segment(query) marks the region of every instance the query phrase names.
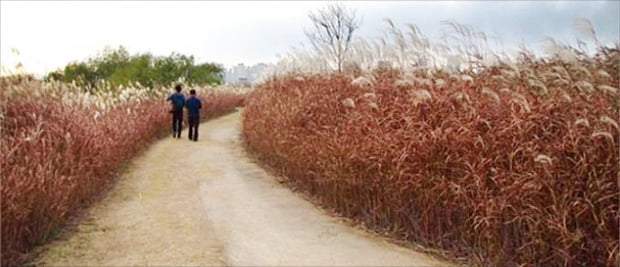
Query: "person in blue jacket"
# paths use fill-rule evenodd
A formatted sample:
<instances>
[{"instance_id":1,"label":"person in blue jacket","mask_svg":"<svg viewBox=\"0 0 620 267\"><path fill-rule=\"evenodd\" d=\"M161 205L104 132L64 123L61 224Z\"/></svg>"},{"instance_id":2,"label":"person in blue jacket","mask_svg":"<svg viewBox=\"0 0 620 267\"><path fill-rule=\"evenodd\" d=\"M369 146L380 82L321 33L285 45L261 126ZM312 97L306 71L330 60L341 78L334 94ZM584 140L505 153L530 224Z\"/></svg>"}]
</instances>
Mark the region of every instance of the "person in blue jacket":
<instances>
[{"instance_id":1,"label":"person in blue jacket","mask_svg":"<svg viewBox=\"0 0 620 267\"><path fill-rule=\"evenodd\" d=\"M198 128L200 120L200 109L202 108L201 101L196 95L196 91L194 89L190 89L190 97L186 100L185 105L187 109L187 114L189 129L189 134L188 136L190 140L197 141L198 139Z\"/></svg>"},{"instance_id":2,"label":"person in blue jacket","mask_svg":"<svg viewBox=\"0 0 620 267\"><path fill-rule=\"evenodd\" d=\"M182 87L180 84L175 86L175 93L171 94L167 99L167 101L171 101L172 107L170 113L172 113L172 125L173 137L180 138L182 128L183 112L183 108L185 104L185 96L181 93Z\"/></svg>"}]
</instances>

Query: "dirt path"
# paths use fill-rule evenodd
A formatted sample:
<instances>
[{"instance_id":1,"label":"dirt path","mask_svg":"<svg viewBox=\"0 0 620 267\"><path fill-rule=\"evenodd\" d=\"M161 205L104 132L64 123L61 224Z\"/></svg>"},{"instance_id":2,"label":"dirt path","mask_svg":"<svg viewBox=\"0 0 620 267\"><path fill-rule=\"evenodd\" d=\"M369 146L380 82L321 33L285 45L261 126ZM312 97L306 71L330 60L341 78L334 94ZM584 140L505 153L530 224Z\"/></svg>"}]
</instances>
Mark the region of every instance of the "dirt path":
<instances>
[{"instance_id":1,"label":"dirt path","mask_svg":"<svg viewBox=\"0 0 620 267\"><path fill-rule=\"evenodd\" d=\"M104 199L89 210L76 231L62 234L63 238L48 244L35 262L40 265L65 266L117 266L144 265L171 266L187 265L272 266L278 265L295 266L361 266L447 266L423 254L400 248L366 232L347 226L338 219L330 216L282 186L245 156L238 142L240 127L240 113L238 112L200 125L200 139L197 143L182 139L168 138L158 142L131 163L129 169Z\"/></svg>"}]
</instances>

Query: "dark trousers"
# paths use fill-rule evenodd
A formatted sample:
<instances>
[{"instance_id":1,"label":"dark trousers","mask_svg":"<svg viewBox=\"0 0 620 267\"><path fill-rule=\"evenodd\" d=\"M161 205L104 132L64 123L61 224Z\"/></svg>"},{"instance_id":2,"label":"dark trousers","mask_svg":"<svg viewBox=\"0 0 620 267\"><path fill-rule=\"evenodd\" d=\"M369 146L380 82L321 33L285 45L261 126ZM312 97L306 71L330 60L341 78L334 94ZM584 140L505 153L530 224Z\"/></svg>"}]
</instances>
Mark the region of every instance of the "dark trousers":
<instances>
[{"instance_id":1,"label":"dark trousers","mask_svg":"<svg viewBox=\"0 0 620 267\"><path fill-rule=\"evenodd\" d=\"M173 137L180 138L181 134L182 127L183 111L184 110L179 110L181 111L173 111L172 114L172 125Z\"/></svg>"},{"instance_id":2,"label":"dark trousers","mask_svg":"<svg viewBox=\"0 0 620 267\"><path fill-rule=\"evenodd\" d=\"M198 131L199 121L199 116L188 116L189 133L188 136L190 140L198 141Z\"/></svg>"}]
</instances>

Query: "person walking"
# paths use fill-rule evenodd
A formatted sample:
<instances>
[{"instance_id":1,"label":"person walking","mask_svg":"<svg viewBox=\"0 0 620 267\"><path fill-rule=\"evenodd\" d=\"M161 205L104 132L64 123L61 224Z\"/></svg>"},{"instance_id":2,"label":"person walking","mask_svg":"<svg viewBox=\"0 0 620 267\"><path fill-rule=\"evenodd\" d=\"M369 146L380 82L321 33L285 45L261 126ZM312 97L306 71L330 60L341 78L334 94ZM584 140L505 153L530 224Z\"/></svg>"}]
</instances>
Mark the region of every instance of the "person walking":
<instances>
[{"instance_id":1,"label":"person walking","mask_svg":"<svg viewBox=\"0 0 620 267\"><path fill-rule=\"evenodd\" d=\"M175 93L171 94L167 99L167 101L171 101L172 109L171 107L172 119L172 125L173 137L180 138L181 134L182 127L183 113L183 108L185 104L185 96L181 93L182 87L180 84L175 86Z\"/></svg>"},{"instance_id":2,"label":"person walking","mask_svg":"<svg viewBox=\"0 0 620 267\"><path fill-rule=\"evenodd\" d=\"M185 104L187 109L187 114L189 128L189 132L188 136L190 140L197 141L198 139L198 128L200 120L200 109L202 108L201 101L196 95L196 91L192 88L190 91L190 97L187 99Z\"/></svg>"}]
</instances>

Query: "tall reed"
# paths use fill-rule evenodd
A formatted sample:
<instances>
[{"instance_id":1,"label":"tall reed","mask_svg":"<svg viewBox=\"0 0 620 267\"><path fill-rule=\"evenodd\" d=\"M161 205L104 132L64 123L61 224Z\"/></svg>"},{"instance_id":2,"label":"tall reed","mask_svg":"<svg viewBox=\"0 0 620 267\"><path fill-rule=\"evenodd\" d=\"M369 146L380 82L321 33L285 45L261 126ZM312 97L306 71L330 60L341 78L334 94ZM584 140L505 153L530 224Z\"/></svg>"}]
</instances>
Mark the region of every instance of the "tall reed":
<instances>
[{"instance_id":1,"label":"tall reed","mask_svg":"<svg viewBox=\"0 0 620 267\"><path fill-rule=\"evenodd\" d=\"M154 89L137 87L117 88L107 88L91 93L72 85L13 79L3 79L0 100L2 104L1 129L2 129L0 162L2 169L0 192L2 197L1 211L2 217L2 266L23 264L30 249L53 236L75 211L88 205L116 176L120 166L148 144L168 133L170 129L168 106L164 103L166 88ZM198 88L205 108L201 111L205 118L228 112L243 103L243 94L212 88Z\"/></svg>"},{"instance_id":2,"label":"tall reed","mask_svg":"<svg viewBox=\"0 0 620 267\"><path fill-rule=\"evenodd\" d=\"M619 90L620 56L618 48L603 48L593 57L565 47L553 57L543 59L526 56L512 62L453 71L442 68L419 69L399 68L375 69L356 74L285 72L267 79L249 95L243 118L243 137L248 147L261 162L287 177L289 186L312 196L322 206L354 219L370 228L397 238L444 250L454 258L467 258L469 263L486 266L617 266L619 257L619 134Z\"/></svg>"}]
</instances>

